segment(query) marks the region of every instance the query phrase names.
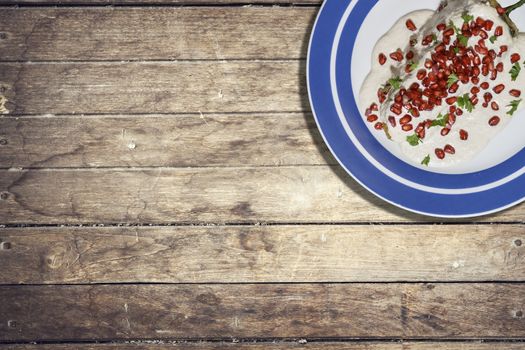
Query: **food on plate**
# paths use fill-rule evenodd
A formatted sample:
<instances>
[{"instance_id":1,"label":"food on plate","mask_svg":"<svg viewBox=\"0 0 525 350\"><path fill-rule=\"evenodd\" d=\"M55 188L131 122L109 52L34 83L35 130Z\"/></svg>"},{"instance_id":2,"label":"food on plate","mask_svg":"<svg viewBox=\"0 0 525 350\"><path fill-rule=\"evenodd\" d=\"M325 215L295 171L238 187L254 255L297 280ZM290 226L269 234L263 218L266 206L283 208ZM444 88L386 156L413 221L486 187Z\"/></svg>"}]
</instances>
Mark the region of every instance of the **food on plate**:
<instances>
[{"instance_id":1,"label":"food on plate","mask_svg":"<svg viewBox=\"0 0 525 350\"><path fill-rule=\"evenodd\" d=\"M379 40L374 49L372 68L360 91L360 107L371 129L385 133L388 139L399 144L404 155L410 160L426 166L442 167L466 161L477 155L498 132L502 130L525 104L523 100L525 92L525 34L520 32L508 15L517 8L525 4L524 0L504 9L496 0L450 0L442 3L437 11L423 10L410 13L402 18Z\"/></svg>"}]
</instances>

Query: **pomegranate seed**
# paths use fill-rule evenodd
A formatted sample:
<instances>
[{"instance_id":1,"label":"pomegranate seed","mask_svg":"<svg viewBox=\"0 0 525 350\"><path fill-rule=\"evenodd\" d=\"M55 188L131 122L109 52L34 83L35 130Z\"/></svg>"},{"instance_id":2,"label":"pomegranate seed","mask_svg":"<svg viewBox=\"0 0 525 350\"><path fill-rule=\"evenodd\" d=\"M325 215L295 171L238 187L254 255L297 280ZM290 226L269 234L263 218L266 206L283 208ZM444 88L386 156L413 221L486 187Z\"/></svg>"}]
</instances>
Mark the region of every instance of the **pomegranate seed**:
<instances>
[{"instance_id":1,"label":"pomegranate seed","mask_svg":"<svg viewBox=\"0 0 525 350\"><path fill-rule=\"evenodd\" d=\"M404 125L407 124L412 121L412 117L409 115L407 114L403 116L399 121L400 125Z\"/></svg>"},{"instance_id":2,"label":"pomegranate seed","mask_svg":"<svg viewBox=\"0 0 525 350\"><path fill-rule=\"evenodd\" d=\"M396 120L394 116L389 116L388 119L389 123L393 126L391 127L396 127Z\"/></svg>"},{"instance_id":3,"label":"pomegranate seed","mask_svg":"<svg viewBox=\"0 0 525 350\"><path fill-rule=\"evenodd\" d=\"M499 37L499 36L503 35L503 27L501 26L497 26L495 30L494 35Z\"/></svg>"},{"instance_id":4,"label":"pomegranate seed","mask_svg":"<svg viewBox=\"0 0 525 350\"><path fill-rule=\"evenodd\" d=\"M500 84L496 86L493 89L493 90L496 94L500 94L505 88L505 85L504 84Z\"/></svg>"},{"instance_id":5,"label":"pomegranate seed","mask_svg":"<svg viewBox=\"0 0 525 350\"><path fill-rule=\"evenodd\" d=\"M457 97L453 96L455 97L450 97L445 100L448 105L452 105L456 103L457 101Z\"/></svg>"},{"instance_id":6,"label":"pomegranate seed","mask_svg":"<svg viewBox=\"0 0 525 350\"><path fill-rule=\"evenodd\" d=\"M489 84L488 82L484 82L480 84L480 87L485 90L487 90L489 88Z\"/></svg>"},{"instance_id":7,"label":"pomegranate seed","mask_svg":"<svg viewBox=\"0 0 525 350\"><path fill-rule=\"evenodd\" d=\"M443 149L437 148L436 147L435 152L436 156L440 159L444 159L445 157L445 153Z\"/></svg>"},{"instance_id":8,"label":"pomegranate seed","mask_svg":"<svg viewBox=\"0 0 525 350\"><path fill-rule=\"evenodd\" d=\"M420 115L419 111L415 108L411 108L409 111L412 115L412 116L416 117L416 118L420 116Z\"/></svg>"},{"instance_id":9,"label":"pomegranate seed","mask_svg":"<svg viewBox=\"0 0 525 350\"><path fill-rule=\"evenodd\" d=\"M414 53L413 51L409 51L406 55L407 56L405 56L407 60L410 60L414 58Z\"/></svg>"},{"instance_id":10,"label":"pomegranate seed","mask_svg":"<svg viewBox=\"0 0 525 350\"><path fill-rule=\"evenodd\" d=\"M411 84L409 88L411 90L418 90L420 85L418 84L420 83L415 82Z\"/></svg>"},{"instance_id":11,"label":"pomegranate seed","mask_svg":"<svg viewBox=\"0 0 525 350\"><path fill-rule=\"evenodd\" d=\"M424 64L425 68L430 69L432 68L433 64L432 60L428 59L427 58Z\"/></svg>"},{"instance_id":12,"label":"pomegranate seed","mask_svg":"<svg viewBox=\"0 0 525 350\"><path fill-rule=\"evenodd\" d=\"M442 40L442 41L445 45L449 45L451 40L450 37L451 36L444 36Z\"/></svg>"},{"instance_id":13,"label":"pomegranate seed","mask_svg":"<svg viewBox=\"0 0 525 350\"><path fill-rule=\"evenodd\" d=\"M517 98L521 96L521 91L516 89L513 89L509 91L509 94L512 96Z\"/></svg>"},{"instance_id":14,"label":"pomegranate seed","mask_svg":"<svg viewBox=\"0 0 525 350\"><path fill-rule=\"evenodd\" d=\"M434 35L432 34L430 34L428 35L423 38L422 45L425 46L429 45L434 39Z\"/></svg>"},{"instance_id":15,"label":"pomegranate seed","mask_svg":"<svg viewBox=\"0 0 525 350\"><path fill-rule=\"evenodd\" d=\"M483 39L487 39L488 37L488 35L486 31L482 30L480 30L479 36Z\"/></svg>"},{"instance_id":16,"label":"pomegranate seed","mask_svg":"<svg viewBox=\"0 0 525 350\"><path fill-rule=\"evenodd\" d=\"M376 103L372 103L370 106L370 110L374 111L378 111L378 105Z\"/></svg>"},{"instance_id":17,"label":"pomegranate seed","mask_svg":"<svg viewBox=\"0 0 525 350\"><path fill-rule=\"evenodd\" d=\"M376 130L380 130L384 129L384 124L381 122L377 122L374 126L374 127Z\"/></svg>"},{"instance_id":18,"label":"pomegranate seed","mask_svg":"<svg viewBox=\"0 0 525 350\"><path fill-rule=\"evenodd\" d=\"M449 115L448 123L450 126L454 125L456 121L456 117L455 114L451 113Z\"/></svg>"},{"instance_id":19,"label":"pomegranate seed","mask_svg":"<svg viewBox=\"0 0 525 350\"><path fill-rule=\"evenodd\" d=\"M406 124L402 126L402 130L406 132L413 130L413 125L411 124Z\"/></svg>"},{"instance_id":20,"label":"pomegranate seed","mask_svg":"<svg viewBox=\"0 0 525 350\"><path fill-rule=\"evenodd\" d=\"M463 129L460 129L459 131L460 139L464 141L468 139L468 132Z\"/></svg>"},{"instance_id":21,"label":"pomegranate seed","mask_svg":"<svg viewBox=\"0 0 525 350\"><path fill-rule=\"evenodd\" d=\"M499 110L499 106L497 102L493 101L491 104L491 108L495 111L498 111Z\"/></svg>"},{"instance_id":22,"label":"pomegranate seed","mask_svg":"<svg viewBox=\"0 0 525 350\"><path fill-rule=\"evenodd\" d=\"M418 30L417 29L416 25L414 23L411 19L408 19L406 22L406 26L409 30L414 31Z\"/></svg>"},{"instance_id":23,"label":"pomegranate seed","mask_svg":"<svg viewBox=\"0 0 525 350\"><path fill-rule=\"evenodd\" d=\"M455 105L451 105L449 108L449 112L452 114L456 112L457 108Z\"/></svg>"},{"instance_id":24,"label":"pomegranate seed","mask_svg":"<svg viewBox=\"0 0 525 350\"><path fill-rule=\"evenodd\" d=\"M479 56L479 55L476 54L474 57L473 63L477 66L479 66L481 64L481 60Z\"/></svg>"},{"instance_id":25,"label":"pomegranate seed","mask_svg":"<svg viewBox=\"0 0 525 350\"><path fill-rule=\"evenodd\" d=\"M452 84L448 91L449 93L453 93L457 92L458 88L459 90L459 85L456 81L454 84Z\"/></svg>"},{"instance_id":26,"label":"pomegranate seed","mask_svg":"<svg viewBox=\"0 0 525 350\"><path fill-rule=\"evenodd\" d=\"M475 95L479 93L480 92L480 88L476 86L475 86L471 88L471 93Z\"/></svg>"},{"instance_id":27,"label":"pomegranate seed","mask_svg":"<svg viewBox=\"0 0 525 350\"><path fill-rule=\"evenodd\" d=\"M412 47L416 46L417 42L417 39L413 38L415 39L411 39L409 43L411 47Z\"/></svg>"},{"instance_id":28,"label":"pomegranate seed","mask_svg":"<svg viewBox=\"0 0 525 350\"><path fill-rule=\"evenodd\" d=\"M487 92L482 96L484 97L484 101L488 103L489 102L491 101L493 97L491 93Z\"/></svg>"},{"instance_id":29,"label":"pomegranate seed","mask_svg":"<svg viewBox=\"0 0 525 350\"><path fill-rule=\"evenodd\" d=\"M458 108L456 112L457 115L459 116L463 115L463 110L459 108Z\"/></svg>"},{"instance_id":30,"label":"pomegranate seed","mask_svg":"<svg viewBox=\"0 0 525 350\"><path fill-rule=\"evenodd\" d=\"M449 28L443 32L443 36L447 36L449 37L453 35L454 34L454 30L453 28Z\"/></svg>"},{"instance_id":31,"label":"pomegranate seed","mask_svg":"<svg viewBox=\"0 0 525 350\"><path fill-rule=\"evenodd\" d=\"M396 61L401 62L403 59L403 55L401 51L401 50L398 49L398 50L390 54L391 59L395 60Z\"/></svg>"},{"instance_id":32,"label":"pomegranate seed","mask_svg":"<svg viewBox=\"0 0 525 350\"><path fill-rule=\"evenodd\" d=\"M475 20L476 25L481 26L479 27L483 27L485 24L485 19L484 21L481 17L477 17Z\"/></svg>"},{"instance_id":33,"label":"pomegranate seed","mask_svg":"<svg viewBox=\"0 0 525 350\"><path fill-rule=\"evenodd\" d=\"M379 60L380 65L384 65L386 62L387 61L387 57L382 53L380 53L378 57L378 62Z\"/></svg>"},{"instance_id":34,"label":"pomegranate seed","mask_svg":"<svg viewBox=\"0 0 525 350\"><path fill-rule=\"evenodd\" d=\"M499 124L500 120L501 119L497 116L495 116L491 118L488 123L489 123L490 126L495 126Z\"/></svg>"},{"instance_id":35,"label":"pomegranate seed","mask_svg":"<svg viewBox=\"0 0 525 350\"><path fill-rule=\"evenodd\" d=\"M504 68L504 64L501 62L499 62L496 66L496 70L499 72L503 72Z\"/></svg>"},{"instance_id":36,"label":"pomegranate seed","mask_svg":"<svg viewBox=\"0 0 525 350\"><path fill-rule=\"evenodd\" d=\"M491 74L490 79L492 80L496 80L498 73L496 69L495 69L491 71Z\"/></svg>"},{"instance_id":37,"label":"pomegranate seed","mask_svg":"<svg viewBox=\"0 0 525 350\"><path fill-rule=\"evenodd\" d=\"M424 139L426 134L426 132L424 128L420 129L422 130L416 131L416 132L418 136L420 139Z\"/></svg>"},{"instance_id":38,"label":"pomegranate seed","mask_svg":"<svg viewBox=\"0 0 525 350\"><path fill-rule=\"evenodd\" d=\"M505 8L504 8L500 6L498 6L497 9L498 14L500 15L504 15L506 12Z\"/></svg>"},{"instance_id":39,"label":"pomegranate seed","mask_svg":"<svg viewBox=\"0 0 525 350\"><path fill-rule=\"evenodd\" d=\"M479 98L475 95L474 95L470 97L470 100L473 105L477 105L479 101Z\"/></svg>"},{"instance_id":40,"label":"pomegranate seed","mask_svg":"<svg viewBox=\"0 0 525 350\"><path fill-rule=\"evenodd\" d=\"M441 136L445 136L449 134L448 133L450 132L450 129L448 128L442 128L440 134L441 132Z\"/></svg>"},{"instance_id":41,"label":"pomegranate seed","mask_svg":"<svg viewBox=\"0 0 525 350\"><path fill-rule=\"evenodd\" d=\"M483 102L482 105L485 109L486 108L488 107L488 103L487 102Z\"/></svg>"},{"instance_id":42,"label":"pomegranate seed","mask_svg":"<svg viewBox=\"0 0 525 350\"><path fill-rule=\"evenodd\" d=\"M484 30L491 31L494 24L494 22L490 20L487 20L486 19L484 27L486 29Z\"/></svg>"},{"instance_id":43,"label":"pomegranate seed","mask_svg":"<svg viewBox=\"0 0 525 350\"><path fill-rule=\"evenodd\" d=\"M507 45L503 45L500 47L500 51L499 56L501 57L502 54L508 51L508 47Z\"/></svg>"},{"instance_id":44,"label":"pomegranate seed","mask_svg":"<svg viewBox=\"0 0 525 350\"><path fill-rule=\"evenodd\" d=\"M442 23L438 24L436 28L437 28L438 31L442 31L445 30L446 26L446 24L445 23Z\"/></svg>"},{"instance_id":45,"label":"pomegranate seed","mask_svg":"<svg viewBox=\"0 0 525 350\"><path fill-rule=\"evenodd\" d=\"M448 153L449 154L453 154L451 155L455 154L455 148L449 144L447 144L444 148L444 152Z\"/></svg>"},{"instance_id":46,"label":"pomegranate seed","mask_svg":"<svg viewBox=\"0 0 525 350\"><path fill-rule=\"evenodd\" d=\"M367 121L370 122L374 122L378 120L378 116L374 114L371 114L373 115L369 115L367 118Z\"/></svg>"},{"instance_id":47,"label":"pomegranate seed","mask_svg":"<svg viewBox=\"0 0 525 350\"><path fill-rule=\"evenodd\" d=\"M521 56L517 53L515 53L511 55L511 63L513 64L517 62L521 59Z\"/></svg>"},{"instance_id":48,"label":"pomegranate seed","mask_svg":"<svg viewBox=\"0 0 525 350\"><path fill-rule=\"evenodd\" d=\"M426 76L426 70L422 69L417 72L417 76L416 76L418 80L423 80Z\"/></svg>"},{"instance_id":49,"label":"pomegranate seed","mask_svg":"<svg viewBox=\"0 0 525 350\"><path fill-rule=\"evenodd\" d=\"M474 78L473 76L471 80L472 82L472 83L477 85L479 83L480 79L476 76L474 76Z\"/></svg>"}]
</instances>

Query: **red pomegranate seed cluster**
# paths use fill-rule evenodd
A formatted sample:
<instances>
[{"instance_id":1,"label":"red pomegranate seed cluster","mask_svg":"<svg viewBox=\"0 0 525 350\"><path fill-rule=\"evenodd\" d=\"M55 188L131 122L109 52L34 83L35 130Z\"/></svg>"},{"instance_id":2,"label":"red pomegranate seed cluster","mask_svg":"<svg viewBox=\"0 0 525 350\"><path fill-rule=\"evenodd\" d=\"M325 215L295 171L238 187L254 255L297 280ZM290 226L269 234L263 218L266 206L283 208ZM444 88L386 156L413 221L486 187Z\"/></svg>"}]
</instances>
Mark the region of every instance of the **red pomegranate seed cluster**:
<instances>
[{"instance_id":1,"label":"red pomegranate seed cluster","mask_svg":"<svg viewBox=\"0 0 525 350\"><path fill-rule=\"evenodd\" d=\"M424 47L431 47L430 57L423 62L414 62L414 52L410 51L404 55L400 48L388 54L391 60L401 63L406 73L415 72L416 81L409 86L401 86L401 79L390 81L384 87L378 88L377 95L380 104L389 103L388 108L391 114L388 118L388 124L392 127L400 126L404 132L417 135L417 141L424 140L428 128L441 126L440 135L447 136L452 130L457 118L481 105L483 107L497 112L501 107L493 100L494 96L505 92L506 86L495 82L499 74L508 70L504 62L497 60L509 49L507 45L497 45L498 50L487 48L488 41L495 44L504 31L503 27L494 25L492 20L465 15L461 29L453 23L441 23L436 26L437 34L433 33L423 36L420 44ZM367 120L378 130L387 130L388 125L378 121L378 116L374 112L378 111L378 105L374 103L366 111ZM421 111L433 111L436 107L448 105L448 113L433 120L418 120ZM447 144L440 148L435 148L436 158L443 159L448 155L456 154L453 145ZM469 92L462 95L457 93L461 85L473 84ZM457 132L461 141L468 140L469 134L467 130L462 129ZM495 115L487 121L491 127L500 124L500 117ZM521 60L519 53L514 53L509 57L511 65ZM406 23L407 30L416 31L417 27L410 18ZM382 66L388 61L387 55L380 53L378 59ZM514 97L520 97L522 91L515 89L506 92ZM412 38L408 44L412 47L416 46L418 41ZM389 96L392 100L386 101Z\"/></svg>"}]
</instances>

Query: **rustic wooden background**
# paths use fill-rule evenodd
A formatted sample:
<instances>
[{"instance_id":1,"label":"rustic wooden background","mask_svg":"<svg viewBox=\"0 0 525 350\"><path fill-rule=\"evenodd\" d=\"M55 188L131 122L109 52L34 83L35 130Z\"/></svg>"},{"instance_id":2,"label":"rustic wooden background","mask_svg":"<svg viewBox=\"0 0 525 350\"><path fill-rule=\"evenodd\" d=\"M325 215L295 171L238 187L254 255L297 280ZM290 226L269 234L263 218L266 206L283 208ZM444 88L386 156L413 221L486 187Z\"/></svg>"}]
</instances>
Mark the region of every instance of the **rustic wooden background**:
<instances>
[{"instance_id":1,"label":"rustic wooden background","mask_svg":"<svg viewBox=\"0 0 525 350\"><path fill-rule=\"evenodd\" d=\"M0 326L0 350L78 349L83 350L137 349L218 350L525 350L525 204L496 215L469 220L443 222L401 211L371 196L343 172L324 146L309 110L305 81L305 61L308 40L320 0L2 0L0 10L0 94L5 96L8 113L0 116Z\"/></svg>"}]
</instances>

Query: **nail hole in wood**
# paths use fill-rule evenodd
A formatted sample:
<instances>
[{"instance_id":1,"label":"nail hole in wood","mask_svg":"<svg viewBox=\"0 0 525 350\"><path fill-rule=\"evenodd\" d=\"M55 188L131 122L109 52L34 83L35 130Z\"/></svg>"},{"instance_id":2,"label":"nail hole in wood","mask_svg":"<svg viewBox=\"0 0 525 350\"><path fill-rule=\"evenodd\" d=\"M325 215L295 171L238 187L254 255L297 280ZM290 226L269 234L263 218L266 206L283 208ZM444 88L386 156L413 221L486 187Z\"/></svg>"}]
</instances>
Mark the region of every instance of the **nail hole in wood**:
<instances>
[{"instance_id":1,"label":"nail hole in wood","mask_svg":"<svg viewBox=\"0 0 525 350\"><path fill-rule=\"evenodd\" d=\"M10 242L1 242L0 245L0 250L10 250L12 246Z\"/></svg>"},{"instance_id":2,"label":"nail hole in wood","mask_svg":"<svg viewBox=\"0 0 525 350\"><path fill-rule=\"evenodd\" d=\"M518 247L522 246L523 242L522 244L522 240L518 239L517 238L514 242L514 244Z\"/></svg>"},{"instance_id":3,"label":"nail hole in wood","mask_svg":"<svg viewBox=\"0 0 525 350\"><path fill-rule=\"evenodd\" d=\"M8 143L7 139L0 139L0 145L7 145Z\"/></svg>"},{"instance_id":4,"label":"nail hole in wood","mask_svg":"<svg viewBox=\"0 0 525 350\"><path fill-rule=\"evenodd\" d=\"M523 316L523 312L520 310L515 312L515 317L518 318L522 318Z\"/></svg>"},{"instance_id":5,"label":"nail hole in wood","mask_svg":"<svg viewBox=\"0 0 525 350\"><path fill-rule=\"evenodd\" d=\"M8 320L7 323L8 327L11 328L17 328L17 322L13 320Z\"/></svg>"},{"instance_id":6,"label":"nail hole in wood","mask_svg":"<svg viewBox=\"0 0 525 350\"><path fill-rule=\"evenodd\" d=\"M7 200L9 197L9 193L7 192L4 192L0 193L0 199L3 200Z\"/></svg>"},{"instance_id":7,"label":"nail hole in wood","mask_svg":"<svg viewBox=\"0 0 525 350\"><path fill-rule=\"evenodd\" d=\"M7 39L7 33L3 32L0 32L0 40L3 40Z\"/></svg>"},{"instance_id":8,"label":"nail hole in wood","mask_svg":"<svg viewBox=\"0 0 525 350\"><path fill-rule=\"evenodd\" d=\"M7 88L6 86L0 86L0 93L4 94L5 92L6 94Z\"/></svg>"}]
</instances>

